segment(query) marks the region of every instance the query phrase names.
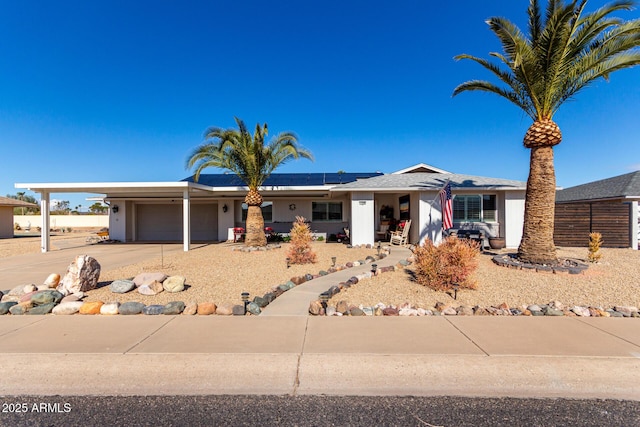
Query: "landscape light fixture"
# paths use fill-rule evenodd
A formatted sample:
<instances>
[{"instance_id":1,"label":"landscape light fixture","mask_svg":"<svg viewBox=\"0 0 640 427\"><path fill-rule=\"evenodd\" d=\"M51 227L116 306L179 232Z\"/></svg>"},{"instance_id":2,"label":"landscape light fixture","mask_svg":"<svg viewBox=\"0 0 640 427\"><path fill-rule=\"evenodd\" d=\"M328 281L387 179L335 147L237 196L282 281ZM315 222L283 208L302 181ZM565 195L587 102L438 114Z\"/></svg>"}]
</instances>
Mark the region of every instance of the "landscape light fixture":
<instances>
[{"instance_id":1,"label":"landscape light fixture","mask_svg":"<svg viewBox=\"0 0 640 427\"><path fill-rule=\"evenodd\" d=\"M377 249L377 253L378 257L380 257L381 251L381 243L379 240L376 248Z\"/></svg>"},{"instance_id":2,"label":"landscape light fixture","mask_svg":"<svg viewBox=\"0 0 640 427\"><path fill-rule=\"evenodd\" d=\"M458 283L453 283L452 285L454 292L454 300L457 300L457 293L460 286Z\"/></svg>"},{"instance_id":3,"label":"landscape light fixture","mask_svg":"<svg viewBox=\"0 0 640 427\"><path fill-rule=\"evenodd\" d=\"M337 258L336 256L332 256L331 259L332 263L332 267L335 267L336 266L336 262Z\"/></svg>"},{"instance_id":4,"label":"landscape light fixture","mask_svg":"<svg viewBox=\"0 0 640 427\"><path fill-rule=\"evenodd\" d=\"M291 261L289 257L286 258L286 263L288 269L290 266L290 261Z\"/></svg>"},{"instance_id":5,"label":"landscape light fixture","mask_svg":"<svg viewBox=\"0 0 640 427\"><path fill-rule=\"evenodd\" d=\"M119 206L117 205L115 205L112 207L112 211L114 214L118 212L119 210Z\"/></svg>"},{"instance_id":6,"label":"landscape light fixture","mask_svg":"<svg viewBox=\"0 0 640 427\"><path fill-rule=\"evenodd\" d=\"M376 274L377 268L378 267L377 264L376 265L375 263L371 265L372 270L371 270L374 275Z\"/></svg>"},{"instance_id":7,"label":"landscape light fixture","mask_svg":"<svg viewBox=\"0 0 640 427\"><path fill-rule=\"evenodd\" d=\"M249 297L250 293L248 292L242 292L241 295L245 311L245 315L246 314L247 308L247 306L249 302Z\"/></svg>"}]
</instances>

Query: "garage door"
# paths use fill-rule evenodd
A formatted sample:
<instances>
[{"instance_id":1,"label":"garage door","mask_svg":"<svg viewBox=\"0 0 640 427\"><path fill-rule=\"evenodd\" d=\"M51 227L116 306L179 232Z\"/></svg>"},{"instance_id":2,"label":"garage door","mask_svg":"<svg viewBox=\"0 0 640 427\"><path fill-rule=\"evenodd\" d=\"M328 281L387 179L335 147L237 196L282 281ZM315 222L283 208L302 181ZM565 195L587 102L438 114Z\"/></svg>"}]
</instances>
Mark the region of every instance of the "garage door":
<instances>
[{"instance_id":1,"label":"garage door","mask_svg":"<svg viewBox=\"0 0 640 427\"><path fill-rule=\"evenodd\" d=\"M136 219L137 241L170 241L181 242L183 238L183 213L181 204L137 204L136 209ZM209 242L218 240L217 223L217 203L199 204L193 203L191 207L191 241L196 242Z\"/></svg>"},{"instance_id":2,"label":"garage door","mask_svg":"<svg viewBox=\"0 0 640 427\"><path fill-rule=\"evenodd\" d=\"M182 241L182 206L178 204L138 204L136 207L136 216L137 220L136 227L137 241Z\"/></svg>"},{"instance_id":3,"label":"garage door","mask_svg":"<svg viewBox=\"0 0 640 427\"><path fill-rule=\"evenodd\" d=\"M217 204L191 204L191 238L192 242L209 242L218 240L218 225Z\"/></svg>"}]
</instances>

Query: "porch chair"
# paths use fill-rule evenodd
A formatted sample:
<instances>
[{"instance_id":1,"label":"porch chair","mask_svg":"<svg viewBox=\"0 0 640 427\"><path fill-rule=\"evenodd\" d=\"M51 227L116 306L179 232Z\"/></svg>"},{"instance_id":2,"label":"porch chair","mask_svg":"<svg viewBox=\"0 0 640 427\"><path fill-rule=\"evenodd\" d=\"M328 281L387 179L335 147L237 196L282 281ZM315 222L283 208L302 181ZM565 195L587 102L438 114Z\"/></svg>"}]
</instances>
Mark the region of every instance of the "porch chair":
<instances>
[{"instance_id":1,"label":"porch chair","mask_svg":"<svg viewBox=\"0 0 640 427\"><path fill-rule=\"evenodd\" d=\"M400 230L395 231L391 232L390 244L403 246L407 244L408 239L408 235L411 224L411 220L407 220L404 225L404 227Z\"/></svg>"}]
</instances>

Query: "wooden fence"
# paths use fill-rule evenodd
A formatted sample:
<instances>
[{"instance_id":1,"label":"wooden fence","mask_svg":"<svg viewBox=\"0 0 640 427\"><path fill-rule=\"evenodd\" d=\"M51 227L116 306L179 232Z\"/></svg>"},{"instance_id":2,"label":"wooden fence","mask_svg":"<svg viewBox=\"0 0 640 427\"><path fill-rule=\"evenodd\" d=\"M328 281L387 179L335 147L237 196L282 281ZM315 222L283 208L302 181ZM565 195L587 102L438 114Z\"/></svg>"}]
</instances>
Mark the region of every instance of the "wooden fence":
<instances>
[{"instance_id":1,"label":"wooden fence","mask_svg":"<svg viewBox=\"0 0 640 427\"><path fill-rule=\"evenodd\" d=\"M563 246L588 247L589 233L594 232L600 232L603 237L603 247L631 247L630 208L629 203L613 202L594 202L592 203L561 203L555 205L555 220L554 241L556 245Z\"/></svg>"}]
</instances>

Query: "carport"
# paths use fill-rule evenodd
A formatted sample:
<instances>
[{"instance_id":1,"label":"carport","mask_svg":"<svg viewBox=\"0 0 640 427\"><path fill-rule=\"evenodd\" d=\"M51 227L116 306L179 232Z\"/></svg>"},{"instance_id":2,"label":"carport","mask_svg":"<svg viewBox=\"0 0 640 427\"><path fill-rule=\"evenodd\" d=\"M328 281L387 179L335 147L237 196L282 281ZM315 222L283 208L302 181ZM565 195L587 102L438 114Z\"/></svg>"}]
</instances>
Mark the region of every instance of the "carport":
<instances>
[{"instance_id":1,"label":"carport","mask_svg":"<svg viewBox=\"0 0 640 427\"><path fill-rule=\"evenodd\" d=\"M142 182L78 183L17 183L14 187L40 193L42 223L41 252L50 252L50 200L53 193L89 193L102 197L109 206L111 237L126 241L129 234L135 241L139 231L144 242L146 235L151 241L151 231L162 231L165 235L155 235L155 240L182 240L184 252L189 250L193 234L192 224L192 215L198 216L198 225L195 231L199 241L203 236L208 237L206 227L212 225L216 217L211 211L216 205L210 198L212 189L208 186L186 181L178 182ZM134 212L140 206L142 217L151 220L139 224ZM168 213L163 213L162 207L171 206ZM158 224L152 221L159 218L165 221ZM120 204L119 200L128 200ZM135 227L142 227L141 231ZM179 217L181 221L176 222Z\"/></svg>"}]
</instances>

